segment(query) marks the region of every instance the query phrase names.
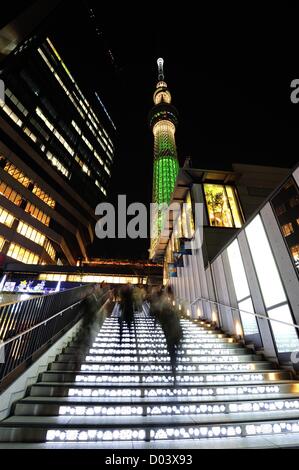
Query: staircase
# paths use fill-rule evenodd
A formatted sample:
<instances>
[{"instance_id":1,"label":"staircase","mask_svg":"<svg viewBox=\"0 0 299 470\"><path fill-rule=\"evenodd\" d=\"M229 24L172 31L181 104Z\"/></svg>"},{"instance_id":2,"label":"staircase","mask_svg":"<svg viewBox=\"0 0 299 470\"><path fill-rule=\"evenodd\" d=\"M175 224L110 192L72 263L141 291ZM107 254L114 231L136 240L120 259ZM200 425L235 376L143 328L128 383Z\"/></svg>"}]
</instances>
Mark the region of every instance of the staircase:
<instances>
[{"instance_id":1,"label":"staircase","mask_svg":"<svg viewBox=\"0 0 299 470\"><path fill-rule=\"evenodd\" d=\"M12 411L12 415L0 424L0 447L91 448L213 448L299 446L299 381L293 381L288 371L280 370L233 339L214 329L211 324L198 320L182 319L184 338L178 360L177 384L174 388L163 332L148 315L145 306L143 313L135 313L135 324L131 334L125 327L121 345L119 342L118 306L95 334L88 348L83 349L75 342L66 348L40 377L38 382L30 387L25 398L16 403Z\"/></svg>"}]
</instances>

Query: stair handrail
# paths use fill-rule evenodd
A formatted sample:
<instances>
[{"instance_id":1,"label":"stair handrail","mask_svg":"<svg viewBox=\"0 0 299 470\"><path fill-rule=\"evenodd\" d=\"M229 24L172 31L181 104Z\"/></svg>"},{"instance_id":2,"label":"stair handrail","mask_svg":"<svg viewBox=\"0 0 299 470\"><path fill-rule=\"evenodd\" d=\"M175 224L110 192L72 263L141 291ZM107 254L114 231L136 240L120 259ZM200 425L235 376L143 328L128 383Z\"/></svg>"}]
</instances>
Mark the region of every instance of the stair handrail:
<instances>
[{"instance_id":1,"label":"stair handrail","mask_svg":"<svg viewBox=\"0 0 299 470\"><path fill-rule=\"evenodd\" d=\"M13 341L32 331L40 326L45 325L49 322L54 318L61 315L66 311L73 308L78 305L84 301L85 301L85 298L84 298L65 308L48 318L40 322L26 330L20 333L15 336L8 339L4 341L0 340L0 349L8 344ZM105 295L107 294L107 290L98 298L100 299Z\"/></svg>"},{"instance_id":2,"label":"stair handrail","mask_svg":"<svg viewBox=\"0 0 299 470\"><path fill-rule=\"evenodd\" d=\"M283 320L271 319L270 317L252 312L247 311L238 307L234 307L223 303L202 297L197 298L191 302L186 301L190 304L190 307L194 304L199 301L209 302L210 303L215 304L218 306L232 309L243 313L252 315L258 318L260 318L266 320L270 322L275 322L299 329L299 325L295 323L292 324L287 322L281 321ZM187 300L182 299L178 298L179 301L184 302Z\"/></svg>"}]
</instances>

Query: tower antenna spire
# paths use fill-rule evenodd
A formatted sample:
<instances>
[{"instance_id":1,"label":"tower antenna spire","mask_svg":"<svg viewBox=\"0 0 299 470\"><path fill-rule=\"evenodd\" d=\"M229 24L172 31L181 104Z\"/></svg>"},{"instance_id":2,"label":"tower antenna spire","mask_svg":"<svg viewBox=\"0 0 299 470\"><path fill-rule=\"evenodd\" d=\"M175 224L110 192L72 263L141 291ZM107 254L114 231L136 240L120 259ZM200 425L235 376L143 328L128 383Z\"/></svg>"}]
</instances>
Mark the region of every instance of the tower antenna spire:
<instances>
[{"instance_id":1,"label":"tower antenna spire","mask_svg":"<svg viewBox=\"0 0 299 470\"><path fill-rule=\"evenodd\" d=\"M163 58L159 58L157 59L158 71L158 81L164 81L164 71L163 67L164 63L164 59Z\"/></svg>"}]
</instances>

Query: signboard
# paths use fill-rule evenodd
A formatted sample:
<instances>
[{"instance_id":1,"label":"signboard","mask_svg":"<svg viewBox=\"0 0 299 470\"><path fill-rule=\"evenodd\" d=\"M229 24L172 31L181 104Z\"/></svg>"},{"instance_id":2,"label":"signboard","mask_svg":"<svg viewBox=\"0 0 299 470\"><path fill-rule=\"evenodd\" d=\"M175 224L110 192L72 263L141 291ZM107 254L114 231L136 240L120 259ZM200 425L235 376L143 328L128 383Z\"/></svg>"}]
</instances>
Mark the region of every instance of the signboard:
<instances>
[{"instance_id":1,"label":"signboard","mask_svg":"<svg viewBox=\"0 0 299 470\"><path fill-rule=\"evenodd\" d=\"M174 263L168 263L168 269L169 277L177 277L177 271L176 267Z\"/></svg>"}]
</instances>

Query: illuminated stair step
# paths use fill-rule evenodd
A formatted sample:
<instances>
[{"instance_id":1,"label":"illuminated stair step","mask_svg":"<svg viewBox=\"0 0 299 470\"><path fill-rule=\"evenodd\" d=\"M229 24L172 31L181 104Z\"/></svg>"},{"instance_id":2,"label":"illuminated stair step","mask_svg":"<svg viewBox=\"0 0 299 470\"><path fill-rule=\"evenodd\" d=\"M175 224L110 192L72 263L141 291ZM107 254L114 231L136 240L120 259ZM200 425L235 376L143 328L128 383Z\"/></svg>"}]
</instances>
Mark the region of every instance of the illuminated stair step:
<instances>
[{"instance_id":1,"label":"illuminated stair step","mask_svg":"<svg viewBox=\"0 0 299 470\"><path fill-rule=\"evenodd\" d=\"M133 440L148 440L152 441L166 439L189 439L212 438L221 438L226 439L237 436L241 437L260 435L268 435L290 433L299 433L299 420L287 420L286 419L268 422L252 423L227 424L204 426L192 425L179 427L169 426L157 427L149 429L144 428L132 429L101 429L95 433L95 429L79 430L77 435L75 429L56 430L52 429L47 431L46 441L61 440L76 441L91 440L102 441Z\"/></svg>"},{"instance_id":2,"label":"illuminated stair step","mask_svg":"<svg viewBox=\"0 0 299 470\"><path fill-rule=\"evenodd\" d=\"M75 342L64 349L47 371L40 375L40 382L30 387L29 396L16 404L13 415L0 426L0 441L42 442L46 440L50 443L77 442L87 443L112 442L177 441L181 440L192 441L221 437L225 441L234 438L243 439L255 435L261 436L299 433L299 383L290 380L290 372L277 369L240 343L220 332L206 322L183 320L184 340L178 356L177 384L174 388L164 335L160 327L144 314L137 314L131 333L124 326L121 346L119 342L119 324L117 318L108 318L99 333L95 335L89 347L82 347Z\"/></svg>"},{"instance_id":3,"label":"illuminated stair step","mask_svg":"<svg viewBox=\"0 0 299 470\"><path fill-rule=\"evenodd\" d=\"M82 373L78 374L70 372L65 372L47 371L42 374L42 382L66 382L87 383L91 384L100 383L109 385L117 384L137 384L142 383L146 384L159 383L167 385L173 383L173 378L172 374L154 372L156 373L146 375L141 372L134 372L129 374L125 372L112 373L108 374L90 372L87 374ZM289 379L290 375L288 371L261 371L257 372L233 373L214 372L210 373L177 373L177 384L206 383L245 383L271 381L273 382L278 380Z\"/></svg>"},{"instance_id":4,"label":"illuminated stair step","mask_svg":"<svg viewBox=\"0 0 299 470\"><path fill-rule=\"evenodd\" d=\"M24 423L21 427L13 423L1 427L0 432L0 442L41 442L46 441L50 442L57 441L82 442L95 441L99 442L112 441L135 441L178 440L182 439L189 440L210 439L217 438L228 439L232 437L267 436L296 433L299 433L299 419L272 419L267 422L259 421L232 423L214 423L209 425L185 424L179 424L176 426L170 424L160 425L139 426L135 427L128 425L124 428L117 426L111 428L103 427L99 429L95 426L81 427L64 426L60 428L55 427L45 428L42 424L38 427L36 426L32 428Z\"/></svg>"},{"instance_id":5,"label":"illuminated stair step","mask_svg":"<svg viewBox=\"0 0 299 470\"><path fill-rule=\"evenodd\" d=\"M89 362L110 363L112 364L116 362L118 363L123 362L133 363L164 362L169 364L170 358L165 355L157 357L156 355L149 355L139 358L135 355L95 355L88 355L82 354L77 356L78 360ZM197 355L194 362L190 356L182 356L178 357L178 363L211 363L215 362L232 363L230 362L239 363L239 362L244 363L252 361L258 362L262 361L262 356L250 354L241 354L243 355L231 354L230 356L224 355L220 356L216 355L212 356L202 355ZM74 355L70 354L60 354L57 359L62 362L69 362L74 360Z\"/></svg>"},{"instance_id":6,"label":"illuminated stair step","mask_svg":"<svg viewBox=\"0 0 299 470\"><path fill-rule=\"evenodd\" d=\"M171 426L178 427L184 425L216 425L225 424L252 423L267 420L287 420L294 419L299 420L299 415L298 410L268 411L267 414L265 412L237 413L227 414L223 413L197 414L190 414L174 415L170 414L141 416L141 414L137 415L128 415L126 409L123 415L110 416L104 415L96 415L90 416L82 415L34 416L12 416L6 420L6 426L12 425L23 426L29 423L33 426L42 426L47 428L56 427L65 427L72 428L77 427L82 428L90 426L100 428L108 428L112 429L115 427L124 428L128 426L132 427L141 426L147 427L152 426ZM136 406L136 409L143 407Z\"/></svg>"},{"instance_id":7,"label":"illuminated stair step","mask_svg":"<svg viewBox=\"0 0 299 470\"><path fill-rule=\"evenodd\" d=\"M217 338L222 339L229 338L225 334L215 331L199 332L191 331L184 329L183 330L187 337L194 338ZM137 336L142 338L145 337L163 337L163 333L162 329L142 332L137 329L131 330L131 332L129 335L129 331L125 326L123 329L124 336L128 337ZM99 338L108 338L110 335L114 337L118 336L120 330L119 327L112 330L108 330L104 332L100 330L96 337Z\"/></svg>"},{"instance_id":8,"label":"illuminated stair step","mask_svg":"<svg viewBox=\"0 0 299 470\"><path fill-rule=\"evenodd\" d=\"M167 348L155 348L157 349L150 348L146 349L136 348L110 348L106 348L92 348L88 351L89 355L94 354L104 354L104 353L108 355L113 354L133 354L137 355L137 352L139 355L160 354L167 355ZM185 349L178 349L178 356L187 355L203 355L201 354L210 355L236 354L244 354L249 353L247 349L239 347L215 348L209 348L201 347L203 348Z\"/></svg>"},{"instance_id":9,"label":"illuminated stair step","mask_svg":"<svg viewBox=\"0 0 299 470\"><path fill-rule=\"evenodd\" d=\"M37 404L35 403L21 402L16 405L14 416L102 416L152 416L171 415L175 416L194 415L203 415L253 413L267 413L267 420L270 413L286 413L299 415L299 399L281 400L265 400L237 402L197 403L182 402L178 403L171 402L159 404L145 403L133 404L129 403L123 404L90 404L79 405L74 403L61 405L50 403Z\"/></svg>"},{"instance_id":10,"label":"illuminated stair step","mask_svg":"<svg viewBox=\"0 0 299 470\"><path fill-rule=\"evenodd\" d=\"M130 385L115 384L108 387L99 383L91 387L90 384L82 383L78 384L70 383L41 383L35 384L30 387L30 396L33 397L55 397L93 397L98 398L107 397L111 398L122 397L126 398L147 397L151 398L184 397L200 397L233 396L244 397L253 395L256 396L265 396L270 394L287 393L299 394L299 383L291 381L280 381L273 384L272 382L256 384L245 384L241 385L225 384L211 385L207 386L202 384L195 386L183 386L175 388L159 385L143 384L142 386Z\"/></svg>"},{"instance_id":11,"label":"illuminated stair step","mask_svg":"<svg viewBox=\"0 0 299 470\"><path fill-rule=\"evenodd\" d=\"M239 344L231 338L217 339L210 338L206 339L197 339L191 340L187 339L182 341L181 344L186 347L198 344L221 344L225 345L225 344L229 343ZM93 347L98 347L106 345L114 346L119 345L119 337L111 337L99 341L97 340L93 342ZM155 338L149 338L145 340L141 339L137 339L139 347L149 347L155 344L165 344L166 342L165 338L162 340L157 341ZM126 343L127 344L135 344L136 340L132 341L128 341L123 338L122 344Z\"/></svg>"},{"instance_id":12,"label":"illuminated stair step","mask_svg":"<svg viewBox=\"0 0 299 470\"><path fill-rule=\"evenodd\" d=\"M97 363L83 363L79 367L77 363L67 362L55 362L50 364L49 370L54 371L96 371L100 372L137 371L145 372L149 373L157 371L166 371L171 372L171 367L168 362L156 364L148 364L141 363L129 364L103 363L100 361ZM177 371L189 372L202 372L221 371L225 372L240 371L246 371L267 370L271 369L276 370L274 366L266 362L251 362L247 363L203 364L192 364L188 365L180 364L177 365Z\"/></svg>"},{"instance_id":13,"label":"illuminated stair step","mask_svg":"<svg viewBox=\"0 0 299 470\"><path fill-rule=\"evenodd\" d=\"M94 406L102 405L110 406L129 405L136 406L137 404L142 406L151 405L169 405L194 404L198 405L203 404L211 404L215 405L233 403L241 403L265 401L279 401L283 400L288 401L299 400L298 396L292 392L287 393L282 390L285 385L280 385L281 391L277 393L257 394L248 393L246 394L232 395L234 394L216 396L212 395L192 396L145 396L132 397L114 396L110 397L104 396L100 396L100 402L98 397L88 396L28 396L19 401L16 405L16 407L20 404L42 404L46 406L53 404L58 406L62 405L69 406L75 405Z\"/></svg>"}]
</instances>

